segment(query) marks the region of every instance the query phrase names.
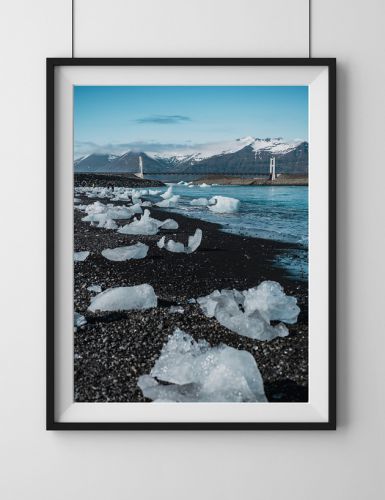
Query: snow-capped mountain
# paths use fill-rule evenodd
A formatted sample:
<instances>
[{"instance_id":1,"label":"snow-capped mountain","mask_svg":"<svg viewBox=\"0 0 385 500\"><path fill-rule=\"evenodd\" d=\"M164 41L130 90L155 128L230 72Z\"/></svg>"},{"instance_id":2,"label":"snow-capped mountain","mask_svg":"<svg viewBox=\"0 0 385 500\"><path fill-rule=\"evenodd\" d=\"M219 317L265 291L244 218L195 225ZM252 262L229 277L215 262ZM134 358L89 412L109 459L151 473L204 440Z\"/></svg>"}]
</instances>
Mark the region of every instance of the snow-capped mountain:
<instances>
[{"instance_id":1,"label":"snow-capped mountain","mask_svg":"<svg viewBox=\"0 0 385 500\"><path fill-rule=\"evenodd\" d=\"M249 136L231 141L203 144L170 151L155 152L143 152L129 151L118 157L111 155L90 155L77 160L74 165L76 172L115 172L136 173L139 169L139 156L142 157L144 174L166 174L171 171L186 174L268 174L270 159L273 155L276 159L276 173L284 173L307 174L308 164L308 143L300 140L286 141L281 138L256 138Z\"/></svg>"},{"instance_id":2,"label":"snow-capped mountain","mask_svg":"<svg viewBox=\"0 0 385 500\"><path fill-rule=\"evenodd\" d=\"M79 158L74 161L74 168L76 172L81 173L91 172L95 172L101 169L105 168L109 171L109 165L119 156L110 154L101 154L93 153Z\"/></svg>"}]
</instances>

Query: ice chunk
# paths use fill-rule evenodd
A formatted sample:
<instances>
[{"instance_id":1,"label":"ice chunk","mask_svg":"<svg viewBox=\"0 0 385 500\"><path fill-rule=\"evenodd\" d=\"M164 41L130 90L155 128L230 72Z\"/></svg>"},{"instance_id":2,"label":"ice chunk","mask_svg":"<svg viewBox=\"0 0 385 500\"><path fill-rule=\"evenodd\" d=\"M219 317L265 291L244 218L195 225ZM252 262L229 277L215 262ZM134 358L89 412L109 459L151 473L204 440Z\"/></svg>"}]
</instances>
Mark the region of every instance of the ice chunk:
<instances>
[{"instance_id":1,"label":"ice chunk","mask_svg":"<svg viewBox=\"0 0 385 500\"><path fill-rule=\"evenodd\" d=\"M82 315L76 312L74 312L74 327L76 328L85 325L87 322L86 318Z\"/></svg>"},{"instance_id":2,"label":"ice chunk","mask_svg":"<svg viewBox=\"0 0 385 500\"><path fill-rule=\"evenodd\" d=\"M100 220L98 226L100 228L111 229L111 230L119 228L116 222L113 219L107 218Z\"/></svg>"},{"instance_id":3,"label":"ice chunk","mask_svg":"<svg viewBox=\"0 0 385 500\"><path fill-rule=\"evenodd\" d=\"M124 261L132 259L138 259L145 258L148 252L149 247L145 244L139 242L130 246L119 247L112 249L106 249L101 252L104 257L109 260L114 261Z\"/></svg>"},{"instance_id":4,"label":"ice chunk","mask_svg":"<svg viewBox=\"0 0 385 500\"><path fill-rule=\"evenodd\" d=\"M290 324L295 324L301 309L297 306L297 299L294 297L286 295L282 287L279 283L272 281L264 281L258 286L243 292L244 296L245 296L244 307L246 313L252 313L257 309L266 321L278 320Z\"/></svg>"},{"instance_id":5,"label":"ice chunk","mask_svg":"<svg viewBox=\"0 0 385 500\"><path fill-rule=\"evenodd\" d=\"M179 200L180 196L178 195L174 195L169 198L157 203L155 203L155 206L162 208L172 208L176 206Z\"/></svg>"},{"instance_id":6,"label":"ice chunk","mask_svg":"<svg viewBox=\"0 0 385 500\"><path fill-rule=\"evenodd\" d=\"M153 219L151 219L149 210L145 209L144 213L139 221L136 217L133 222L122 227L118 229L118 232L122 234L152 235L158 234L158 223Z\"/></svg>"},{"instance_id":7,"label":"ice chunk","mask_svg":"<svg viewBox=\"0 0 385 500\"><path fill-rule=\"evenodd\" d=\"M190 201L190 205L195 206L207 206L209 202L207 198L195 198L197 199L193 199Z\"/></svg>"},{"instance_id":8,"label":"ice chunk","mask_svg":"<svg viewBox=\"0 0 385 500\"><path fill-rule=\"evenodd\" d=\"M251 354L246 351L238 350L223 344L212 348L206 341L202 340L196 342L192 337L176 327L173 334L163 348L159 357L149 375L139 377L138 384L142 391L144 396L154 401L187 402L266 402L263 381L255 360ZM159 384L156 379L169 384Z\"/></svg>"},{"instance_id":9,"label":"ice chunk","mask_svg":"<svg viewBox=\"0 0 385 500\"><path fill-rule=\"evenodd\" d=\"M188 244L186 248L183 243L177 242L173 240L168 240L170 241L165 242L165 237L162 237L157 243L158 248L166 248L168 251L176 253L186 253L188 254L194 252L198 248L201 243L202 239L202 229L197 229L193 236L188 237Z\"/></svg>"},{"instance_id":10,"label":"ice chunk","mask_svg":"<svg viewBox=\"0 0 385 500\"><path fill-rule=\"evenodd\" d=\"M178 229L179 225L178 224L175 220L171 219L167 219L161 223L159 227L161 227L161 229L173 230Z\"/></svg>"},{"instance_id":11,"label":"ice chunk","mask_svg":"<svg viewBox=\"0 0 385 500\"><path fill-rule=\"evenodd\" d=\"M154 196L158 195L158 194L162 192L159 190L151 190L150 188L149 193L149 195Z\"/></svg>"},{"instance_id":12,"label":"ice chunk","mask_svg":"<svg viewBox=\"0 0 385 500\"><path fill-rule=\"evenodd\" d=\"M172 306L169 308L169 312L172 314L176 314L177 313L182 314L184 313L184 309L180 306Z\"/></svg>"},{"instance_id":13,"label":"ice chunk","mask_svg":"<svg viewBox=\"0 0 385 500\"><path fill-rule=\"evenodd\" d=\"M173 190L172 186L169 186L167 190L163 194L159 195L165 200L171 198L173 195Z\"/></svg>"},{"instance_id":14,"label":"ice chunk","mask_svg":"<svg viewBox=\"0 0 385 500\"><path fill-rule=\"evenodd\" d=\"M87 288L88 291L98 293L102 292L102 289L100 285L92 285L88 287Z\"/></svg>"},{"instance_id":15,"label":"ice chunk","mask_svg":"<svg viewBox=\"0 0 385 500\"><path fill-rule=\"evenodd\" d=\"M191 253L195 251L200 246L202 239L202 230L198 228L195 232L193 236L189 236L188 241L187 250L186 248L186 253Z\"/></svg>"},{"instance_id":16,"label":"ice chunk","mask_svg":"<svg viewBox=\"0 0 385 500\"><path fill-rule=\"evenodd\" d=\"M272 327L269 321L276 320L292 323L296 322L300 309L296 304L297 300L293 297L287 297L278 282L264 281L257 287L241 292L234 290L216 290L207 296L196 299L204 314L209 317L215 317L219 323L234 332L247 337L260 340L271 340L276 337L287 336L289 332L286 326L282 323Z\"/></svg>"},{"instance_id":17,"label":"ice chunk","mask_svg":"<svg viewBox=\"0 0 385 500\"><path fill-rule=\"evenodd\" d=\"M219 213L230 213L235 212L239 210L240 202L238 199L228 197L218 196L213 196L209 201L210 204L209 209L214 212Z\"/></svg>"},{"instance_id":18,"label":"ice chunk","mask_svg":"<svg viewBox=\"0 0 385 500\"><path fill-rule=\"evenodd\" d=\"M133 217L134 213L138 213L133 210L133 206L131 207L118 206L113 208L109 208L105 213L107 218L112 219L118 220L123 219L129 219L129 218Z\"/></svg>"},{"instance_id":19,"label":"ice chunk","mask_svg":"<svg viewBox=\"0 0 385 500\"><path fill-rule=\"evenodd\" d=\"M141 203L136 203L129 207L129 208L133 213L138 214L142 214L143 212L142 208L141 207Z\"/></svg>"},{"instance_id":20,"label":"ice chunk","mask_svg":"<svg viewBox=\"0 0 385 500\"><path fill-rule=\"evenodd\" d=\"M157 246L161 249L164 248L165 244L165 236L164 236L157 242Z\"/></svg>"},{"instance_id":21,"label":"ice chunk","mask_svg":"<svg viewBox=\"0 0 385 500\"><path fill-rule=\"evenodd\" d=\"M199 187L204 188L206 188L211 187L206 183L201 183L203 184L199 184Z\"/></svg>"},{"instance_id":22,"label":"ice chunk","mask_svg":"<svg viewBox=\"0 0 385 500\"><path fill-rule=\"evenodd\" d=\"M85 261L90 254L90 252L88 251L81 251L79 252L75 252L74 255L74 261L76 262Z\"/></svg>"},{"instance_id":23,"label":"ice chunk","mask_svg":"<svg viewBox=\"0 0 385 500\"><path fill-rule=\"evenodd\" d=\"M91 303L87 310L94 312L99 310L101 311L138 310L152 308L157 306L157 297L152 286L148 284L136 285L138 286L109 288L91 299Z\"/></svg>"},{"instance_id":24,"label":"ice chunk","mask_svg":"<svg viewBox=\"0 0 385 500\"><path fill-rule=\"evenodd\" d=\"M175 253L185 253L186 251L184 244L179 242L175 242L174 240L170 240L165 244L165 248L169 251Z\"/></svg>"}]
</instances>

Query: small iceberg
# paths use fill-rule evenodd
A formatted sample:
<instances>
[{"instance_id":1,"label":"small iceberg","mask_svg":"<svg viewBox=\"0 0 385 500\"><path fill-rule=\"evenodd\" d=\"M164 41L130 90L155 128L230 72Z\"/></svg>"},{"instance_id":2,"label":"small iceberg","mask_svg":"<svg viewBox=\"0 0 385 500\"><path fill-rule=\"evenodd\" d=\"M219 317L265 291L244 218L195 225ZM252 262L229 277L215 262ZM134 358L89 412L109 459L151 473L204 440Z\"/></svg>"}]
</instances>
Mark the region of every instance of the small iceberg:
<instances>
[{"instance_id":1,"label":"small iceberg","mask_svg":"<svg viewBox=\"0 0 385 500\"><path fill-rule=\"evenodd\" d=\"M210 201L206 198L198 198L190 201L190 205L195 206L207 206L209 202Z\"/></svg>"},{"instance_id":2,"label":"small iceberg","mask_svg":"<svg viewBox=\"0 0 385 500\"><path fill-rule=\"evenodd\" d=\"M183 314L184 312L184 311L183 307L179 306L172 306L169 308L169 312L172 314Z\"/></svg>"},{"instance_id":3,"label":"small iceberg","mask_svg":"<svg viewBox=\"0 0 385 500\"><path fill-rule=\"evenodd\" d=\"M104 249L101 253L105 258L111 261L124 261L134 259L141 259L146 257L149 249L149 247L145 244L139 242L133 245L122 247L118 247L114 249Z\"/></svg>"},{"instance_id":4,"label":"small iceberg","mask_svg":"<svg viewBox=\"0 0 385 500\"><path fill-rule=\"evenodd\" d=\"M161 223L159 227L162 229L171 230L175 230L179 228L179 226L177 222L173 219L167 219Z\"/></svg>"},{"instance_id":5,"label":"small iceberg","mask_svg":"<svg viewBox=\"0 0 385 500\"><path fill-rule=\"evenodd\" d=\"M164 200L157 203L155 203L155 206L162 208L175 208L180 198L180 196L178 195L174 195L169 198L165 199Z\"/></svg>"},{"instance_id":6,"label":"small iceberg","mask_svg":"<svg viewBox=\"0 0 385 500\"><path fill-rule=\"evenodd\" d=\"M105 217L104 219L100 219L97 227L100 228L108 229L113 230L117 229L118 227L117 223L112 219Z\"/></svg>"},{"instance_id":7,"label":"small iceberg","mask_svg":"<svg viewBox=\"0 0 385 500\"><path fill-rule=\"evenodd\" d=\"M264 390L263 380L255 360L249 352L233 348L223 344L212 348L205 340L196 341L189 335L177 327L173 334L163 347L160 355L149 375L139 376L138 385L144 396L156 402L267 402ZM157 380L163 381L161 385Z\"/></svg>"},{"instance_id":8,"label":"small iceberg","mask_svg":"<svg viewBox=\"0 0 385 500\"><path fill-rule=\"evenodd\" d=\"M165 241L165 235L157 242L157 246L161 249L164 248L171 252L176 253L185 253L189 254L194 252L200 246L202 239L202 234L203 236L202 230L198 228L195 232L193 236L188 236L188 243L186 248L183 243L177 242L171 240Z\"/></svg>"},{"instance_id":9,"label":"small iceberg","mask_svg":"<svg viewBox=\"0 0 385 500\"><path fill-rule=\"evenodd\" d=\"M156 221L150 217L150 213L148 209L145 209L144 213L140 219L135 218L134 221L118 229L118 233L124 234L139 235L153 235L157 234L159 230L158 221Z\"/></svg>"},{"instance_id":10,"label":"small iceberg","mask_svg":"<svg viewBox=\"0 0 385 500\"><path fill-rule=\"evenodd\" d=\"M169 186L167 190L167 191L160 195L164 200L171 198L173 195L173 190L172 186Z\"/></svg>"},{"instance_id":11,"label":"small iceberg","mask_svg":"<svg viewBox=\"0 0 385 500\"><path fill-rule=\"evenodd\" d=\"M83 326L88 323L87 322L86 318L82 315L80 313L74 312L74 325L75 329L79 327Z\"/></svg>"},{"instance_id":12,"label":"small iceberg","mask_svg":"<svg viewBox=\"0 0 385 500\"><path fill-rule=\"evenodd\" d=\"M92 298L88 310L92 312L101 311L137 310L140 310L157 307L157 297L152 286L148 284L136 285L138 286L109 288Z\"/></svg>"},{"instance_id":13,"label":"small iceberg","mask_svg":"<svg viewBox=\"0 0 385 500\"><path fill-rule=\"evenodd\" d=\"M300 311L296 298L287 296L279 283L271 281L264 281L258 286L242 292L235 290L216 290L207 296L198 298L197 301L206 317L215 317L220 324L232 331L240 335L259 340L271 340L277 337L283 337L289 334L287 327L282 323L272 327L270 321L280 321L290 324L296 323Z\"/></svg>"},{"instance_id":14,"label":"small iceberg","mask_svg":"<svg viewBox=\"0 0 385 500\"><path fill-rule=\"evenodd\" d=\"M74 253L74 262L78 262L85 261L90 254L90 252L88 251L80 251Z\"/></svg>"},{"instance_id":15,"label":"small iceberg","mask_svg":"<svg viewBox=\"0 0 385 500\"><path fill-rule=\"evenodd\" d=\"M210 205L209 206L209 210L218 213L231 213L235 212L239 210L240 202L238 199L228 197L220 196L213 196L209 201Z\"/></svg>"}]
</instances>

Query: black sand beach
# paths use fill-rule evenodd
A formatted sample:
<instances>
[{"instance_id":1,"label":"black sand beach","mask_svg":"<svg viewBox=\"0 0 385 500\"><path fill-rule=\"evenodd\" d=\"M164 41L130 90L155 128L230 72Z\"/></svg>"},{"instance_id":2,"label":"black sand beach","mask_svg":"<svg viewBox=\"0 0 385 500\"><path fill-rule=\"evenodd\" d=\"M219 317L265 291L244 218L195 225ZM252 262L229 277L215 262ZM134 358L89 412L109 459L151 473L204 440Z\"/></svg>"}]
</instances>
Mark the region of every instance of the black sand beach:
<instances>
[{"instance_id":1,"label":"black sand beach","mask_svg":"<svg viewBox=\"0 0 385 500\"><path fill-rule=\"evenodd\" d=\"M189 218L161 209L151 208L151 215L161 220L171 217L179 223L179 230L164 231L154 236L136 236L119 234L115 231L94 227L80 220L85 214L75 208L74 223L74 251L88 250L92 254L83 262L76 262L74 266L74 310L86 317L87 323L74 333L74 368L75 402L147 402L137 385L137 380L140 375L149 373L169 336L177 326L197 339L205 339L212 345L223 343L238 349L249 351L255 358L263 378L267 397L270 402L308 401L308 324L307 311L308 297L307 282L292 280L283 270L273 266L274 257L288 250L295 251L297 246L259 239L243 237L222 232L218 225ZM187 300L209 294L216 289L231 288L242 290L255 286L267 279L280 282L287 294L297 297L301 312L297 323L289 326L290 336L278 338L268 342L255 340L235 334L201 312L198 304L191 304ZM92 295L86 288L96 283L104 289L112 287L137 285L143 283L152 285L158 298L158 307L154 309L114 313L92 313L87 311ZM191 254L178 254L159 249L155 244L163 234L173 236L175 240L186 243L188 235L192 235L198 226L203 232L203 241L197 251ZM148 256L144 259L116 262L107 261L100 253L103 249L133 244L140 241L150 246ZM169 308L173 305L182 305L184 313L170 313ZM95 200L79 197L87 204ZM121 226L128 221L117 221Z\"/></svg>"}]
</instances>

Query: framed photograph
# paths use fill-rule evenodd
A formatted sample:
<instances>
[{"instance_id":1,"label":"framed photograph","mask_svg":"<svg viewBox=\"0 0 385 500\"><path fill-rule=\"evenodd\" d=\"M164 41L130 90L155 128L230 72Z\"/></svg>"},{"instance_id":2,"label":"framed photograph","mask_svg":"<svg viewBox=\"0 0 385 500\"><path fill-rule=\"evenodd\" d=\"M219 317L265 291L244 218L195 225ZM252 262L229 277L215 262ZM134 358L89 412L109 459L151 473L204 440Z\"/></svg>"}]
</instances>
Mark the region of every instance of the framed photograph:
<instances>
[{"instance_id":1,"label":"framed photograph","mask_svg":"<svg viewBox=\"0 0 385 500\"><path fill-rule=\"evenodd\" d=\"M47 59L47 430L246 429L330 429L336 429L336 249L336 59L68 59Z\"/></svg>"}]
</instances>

